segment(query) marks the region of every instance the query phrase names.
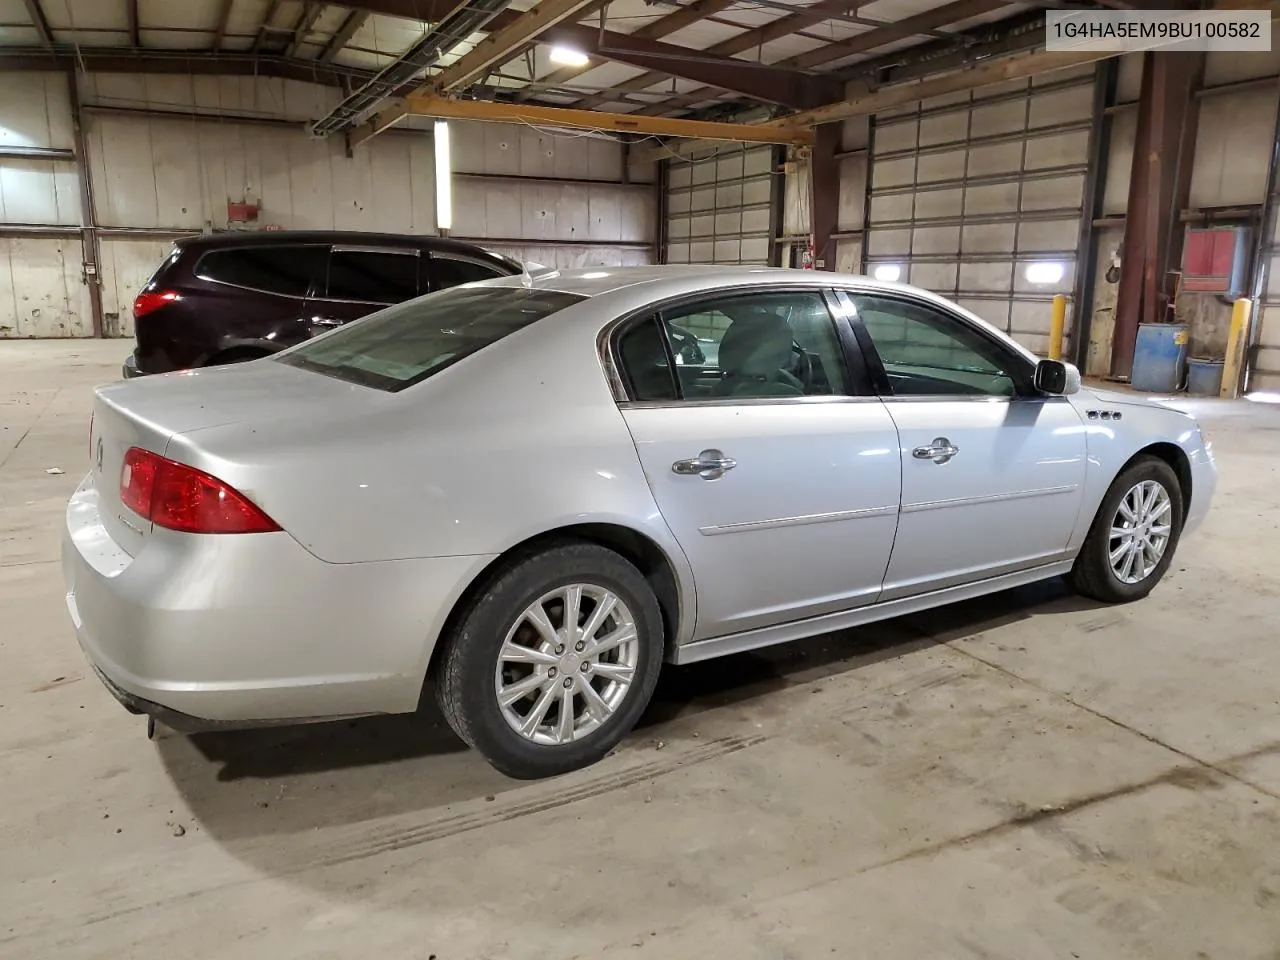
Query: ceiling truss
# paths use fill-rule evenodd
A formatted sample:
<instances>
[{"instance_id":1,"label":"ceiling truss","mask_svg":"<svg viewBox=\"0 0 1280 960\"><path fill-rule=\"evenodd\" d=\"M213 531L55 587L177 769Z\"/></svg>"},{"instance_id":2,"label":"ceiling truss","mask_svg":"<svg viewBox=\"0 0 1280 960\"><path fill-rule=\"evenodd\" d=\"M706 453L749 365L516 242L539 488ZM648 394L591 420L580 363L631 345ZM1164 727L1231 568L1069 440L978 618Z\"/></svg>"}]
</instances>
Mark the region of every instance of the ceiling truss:
<instances>
[{"instance_id":1,"label":"ceiling truss","mask_svg":"<svg viewBox=\"0 0 1280 960\"><path fill-rule=\"evenodd\" d=\"M713 116L757 108L776 130L820 124L862 114L929 89L969 89L989 77L1021 76L1052 70L1063 59L1045 54L1040 35L989 37L1000 30L988 24L979 40L956 31L956 24L1027 18L1005 0L954 0L896 19L882 1L874 18L865 0L651 0L656 16L633 30L627 16L610 20L610 0L538 0L521 11L504 0L268 0L253 27L232 20L238 0L219 0L202 49L159 49L144 44L148 27L139 18L139 0L122 0L121 46L84 45L69 25L49 20L41 0L23 0L38 45L0 45L0 70L63 68L70 64L86 70L270 76L338 85L347 93L341 104L312 127L317 136L358 129L353 141L364 141L410 115L527 118L551 108L536 122L579 127L592 120L599 129L656 136L688 136L668 131L671 114L695 114L681 121L717 124L714 139L726 139ZM398 18L423 24L420 39L389 60L361 45L376 43L380 22L372 18ZM738 31L727 38L707 45L672 38L705 22ZM552 44L571 47L588 58L584 66L546 67L545 48ZM621 82L592 86L591 71L609 62L642 71ZM1169 0L1078 0L1081 5L1116 9L1149 8ZM768 55L768 45L792 36L811 48L783 59ZM1235 8L1269 5L1260 0L1221 0ZM875 58L885 46L907 49Z\"/></svg>"}]
</instances>

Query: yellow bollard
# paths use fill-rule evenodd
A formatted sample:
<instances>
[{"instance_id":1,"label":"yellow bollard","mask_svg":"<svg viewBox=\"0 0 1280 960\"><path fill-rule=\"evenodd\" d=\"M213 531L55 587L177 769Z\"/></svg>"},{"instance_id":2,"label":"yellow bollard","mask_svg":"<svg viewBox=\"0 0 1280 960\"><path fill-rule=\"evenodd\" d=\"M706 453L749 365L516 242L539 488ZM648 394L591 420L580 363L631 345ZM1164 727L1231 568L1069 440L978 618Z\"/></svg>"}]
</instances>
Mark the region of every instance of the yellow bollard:
<instances>
[{"instance_id":1,"label":"yellow bollard","mask_svg":"<svg viewBox=\"0 0 1280 960\"><path fill-rule=\"evenodd\" d=\"M1220 398L1233 399L1238 398L1251 317L1252 301L1246 298L1241 298L1234 301L1228 341L1222 375Z\"/></svg>"},{"instance_id":2,"label":"yellow bollard","mask_svg":"<svg viewBox=\"0 0 1280 960\"><path fill-rule=\"evenodd\" d=\"M1052 360L1061 360L1064 336L1067 299L1065 295L1059 294L1053 297L1048 353L1048 358Z\"/></svg>"}]
</instances>

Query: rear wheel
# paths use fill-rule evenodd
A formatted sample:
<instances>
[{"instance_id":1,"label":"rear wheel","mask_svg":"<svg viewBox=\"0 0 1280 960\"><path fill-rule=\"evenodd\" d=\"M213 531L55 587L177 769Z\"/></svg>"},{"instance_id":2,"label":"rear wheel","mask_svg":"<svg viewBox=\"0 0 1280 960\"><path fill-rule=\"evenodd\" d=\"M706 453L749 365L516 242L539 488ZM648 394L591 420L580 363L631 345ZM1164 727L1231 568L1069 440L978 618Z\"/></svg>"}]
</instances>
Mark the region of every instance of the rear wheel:
<instances>
[{"instance_id":1,"label":"rear wheel","mask_svg":"<svg viewBox=\"0 0 1280 960\"><path fill-rule=\"evenodd\" d=\"M595 544L577 543L550 548L513 563L492 582L461 619L443 651L435 689L443 714L455 732L504 774L523 779L551 776L586 766L604 757L638 721L652 694L661 665L663 629L660 607L644 576L622 556Z\"/></svg>"},{"instance_id":2,"label":"rear wheel","mask_svg":"<svg viewBox=\"0 0 1280 960\"><path fill-rule=\"evenodd\" d=\"M1164 576L1172 560L1182 527L1184 506L1182 493L1176 474L1168 464L1156 457L1142 457L1130 465L1116 478L1103 501L1070 574L1072 585L1083 595L1107 603L1127 602L1145 597Z\"/></svg>"}]
</instances>

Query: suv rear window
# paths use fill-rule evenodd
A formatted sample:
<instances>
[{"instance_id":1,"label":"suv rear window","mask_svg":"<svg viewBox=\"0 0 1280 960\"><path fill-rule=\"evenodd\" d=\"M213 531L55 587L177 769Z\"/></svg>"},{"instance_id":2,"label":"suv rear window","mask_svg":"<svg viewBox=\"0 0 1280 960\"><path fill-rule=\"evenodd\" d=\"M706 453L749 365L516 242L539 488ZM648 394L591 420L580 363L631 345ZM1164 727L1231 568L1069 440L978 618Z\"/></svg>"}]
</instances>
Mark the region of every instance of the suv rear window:
<instances>
[{"instance_id":1,"label":"suv rear window","mask_svg":"<svg viewBox=\"0 0 1280 960\"><path fill-rule=\"evenodd\" d=\"M359 384L393 392L404 389L540 319L585 299L580 295L521 287L460 286L381 310L322 337L276 355L278 361Z\"/></svg>"},{"instance_id":2,"label":"suv rear window","mask_svg":"<svg viewBox=\"0 0 1280 960\"><path fill-rule=\"evenodd\" d=\"M195 274L203 279L250 289L294 297L306 297L314 281L325 268L328 250L327 246L307 245L281 245L277 246L255 246L211 251L203 255L196 266Z\"/></svg>"},{"instance_id":3,"label":"suv rear window","mask_svg":"<svg viewBox=\"0 0 1280 960\"><path fill-rule=\"evenodd\" d=\"M436 285L440 290L464 283L489 279L503 275L499 270L472 261L459 259L442 255L433 255L431 259Z\"/></svg>"}]
</instances>

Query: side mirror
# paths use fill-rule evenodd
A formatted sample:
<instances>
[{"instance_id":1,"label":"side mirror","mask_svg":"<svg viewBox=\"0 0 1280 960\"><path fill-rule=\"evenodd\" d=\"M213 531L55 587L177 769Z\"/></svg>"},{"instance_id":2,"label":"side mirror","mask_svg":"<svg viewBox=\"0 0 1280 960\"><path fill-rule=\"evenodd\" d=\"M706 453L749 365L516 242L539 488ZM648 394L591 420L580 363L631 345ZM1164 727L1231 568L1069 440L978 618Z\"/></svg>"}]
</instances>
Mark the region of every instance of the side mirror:
<instances>
[{"instance_id":1,"label":"side mirror","mask_svg":"<svg viewBox=\"0 0 1280 960\"><path fill-rule=\"evenodd\" d=\"M1068 396L1078 392L1081 385L1081 377L1077 368L1071 364L1054 360L1040 360L1035 369L1033 380L1034 387L1041 393L1054 396Z\"/></svg>"}]
</instances>

